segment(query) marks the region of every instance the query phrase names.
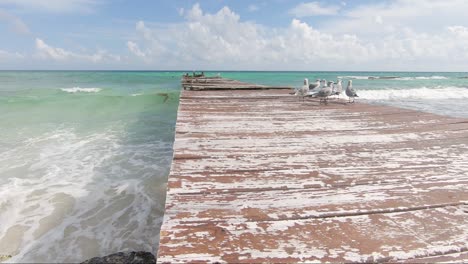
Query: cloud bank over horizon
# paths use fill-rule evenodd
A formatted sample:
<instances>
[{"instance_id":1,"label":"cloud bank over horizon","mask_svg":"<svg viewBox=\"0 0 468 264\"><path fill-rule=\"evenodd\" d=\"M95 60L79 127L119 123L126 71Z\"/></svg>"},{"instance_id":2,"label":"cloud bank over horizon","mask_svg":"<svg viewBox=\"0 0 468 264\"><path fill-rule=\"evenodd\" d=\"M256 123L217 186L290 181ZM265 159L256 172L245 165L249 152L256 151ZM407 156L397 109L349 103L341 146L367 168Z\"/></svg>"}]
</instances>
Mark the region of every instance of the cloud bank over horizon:
<instances>
[{"instance_id":1,"label":"cloud bank over horizon","mask_svg":"<svg viewBox=\"0 0 468 264\"><path fill-rule=\"evenodd\" d=\"M242 17L269 11L269 7L263 3L245 5L245 14L241 14L228 5L208 11L199 3L171 10L180 18L176 21L138 20L124 34L112 35L118 48L109 49L98 44L91 48L82 44L69 45L47 41L47 33L34 31L18 16L7 9L14 1L0 0L0 22L8 20L9 25L17 21L18 32L22 31L35 37L23 38L24 41L31 41L32 49L26 52L0 47L0 68L7 69L9 64L21 68L29 65L48 68L137 69L174 70L204 69L229 70L351 70L466 71L465 62L468 58L468 20L463 13L468 7L468 2L460 0L449 1L435 0L400 0L389 2L370 2L352 6L344 2L300 2L283 11L286 24L273 25ZM105 5L102 1L90 0L75 0L62 7L59 1L51 1L52 5L41 7L43 11L66 14L74 6L84 12L96 12L98 6ZM40 6L40 2L22 0L17 2L15 8L27 9L28 4Z\"/></svg>"}]
</instances>

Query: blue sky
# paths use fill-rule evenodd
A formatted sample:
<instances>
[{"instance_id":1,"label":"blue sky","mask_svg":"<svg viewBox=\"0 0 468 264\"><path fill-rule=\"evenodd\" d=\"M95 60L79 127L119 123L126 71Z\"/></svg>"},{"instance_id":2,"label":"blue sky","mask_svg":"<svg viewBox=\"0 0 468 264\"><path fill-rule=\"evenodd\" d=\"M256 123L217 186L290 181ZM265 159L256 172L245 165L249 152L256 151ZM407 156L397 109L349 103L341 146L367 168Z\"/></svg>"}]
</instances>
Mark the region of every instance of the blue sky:
<instances>
[{"instance_id":1,"label":"blue sky","mask_svg":"<svg viewBox=\"0 0 468 264\"><path fill-rule=\"evenodd\" d=\"M199 1L137 0L0 0L0 69L70 69L187 70L197 69L238 70L391 70L428 71L465 71L468 59L468 17L464 14L468 7L468 1L457 0L333 1L261 0L257 1L223 0Z\"/></svg>"}]
</instances>

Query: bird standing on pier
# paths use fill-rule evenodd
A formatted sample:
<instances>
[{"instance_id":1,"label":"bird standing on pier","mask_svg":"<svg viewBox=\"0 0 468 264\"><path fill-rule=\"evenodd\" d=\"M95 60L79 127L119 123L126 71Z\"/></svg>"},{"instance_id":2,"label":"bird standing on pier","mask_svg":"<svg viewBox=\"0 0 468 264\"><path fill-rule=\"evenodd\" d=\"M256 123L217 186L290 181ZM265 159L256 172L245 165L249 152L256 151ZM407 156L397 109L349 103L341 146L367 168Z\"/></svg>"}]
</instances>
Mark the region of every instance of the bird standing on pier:
<instances>
[{"instance_id":1,"label":"bird standing on pier","mask_svg":"<svg viewBox=\"0 0 468 264\"><path fill-rule=\"evenodd\" d=\"M349 98L348 104L349 103L351 103L351 98L353 99L352 103L354 103L354 98L359 96L356 93L356 92L352 86L352 80L349 80L348 83L346 90L346 94Z\"/></svg>"},{"instance_id":2,"label":"bird standing on pier","mask_svg":"<svg viewBox=\"0 0 468 264\"><path fill-rule=\"evenodd\" d=\"M325 88L326 87L327 81L324 79L323 78L320 82L320 88Z\"/></svg>"},{"instance_id":3,"label":"bird standing on pier","mask_svg":"<svg viewBox=\"0 0 468 264\"><path fill-rule=\"evenodd\" d=\"M320 79L318 79L317 78L316 83L312 84L309 84L309 90L311 91L315 89L320 87Z\"/></svg>"},{"instance_id":4,"label":"bird standing on pier","mask_svg":"<svg viewBox=\"0 0 468 264\"><path fill-rule=\"evenodd\" d=\"M320 98L320 105L322 102L326 104L328 103L328 98L332 93L333 87L333 83L332 81L329 85L321 89L315 96Z\"/></svg>"},{"instance_id":5,"label":"bird standing on pier","mask_svg":"<svg viewBox=\"0 0 468 264\"><path fill-rule=\"evenodd\" d=\"M339 79L338 80L335 86L334 87L334 91L333 89L332 95L336 95L339 96L342 92L343 91L342 86L342 81L343 80Z\"/></svg>"},{"instance_id":6,"label":"bird standing on pier","mask_svg":"<svg viewBox=\"0 0 468 264\"><path fill-rule=\"evenodd\" d=\"M298 96L302 96L302 97L304 101L304 97L308 94L309 90L309 85L308 80L306 77L304 80L304 85L296 91L295 95Z\"/></svg>"}]
</instances>

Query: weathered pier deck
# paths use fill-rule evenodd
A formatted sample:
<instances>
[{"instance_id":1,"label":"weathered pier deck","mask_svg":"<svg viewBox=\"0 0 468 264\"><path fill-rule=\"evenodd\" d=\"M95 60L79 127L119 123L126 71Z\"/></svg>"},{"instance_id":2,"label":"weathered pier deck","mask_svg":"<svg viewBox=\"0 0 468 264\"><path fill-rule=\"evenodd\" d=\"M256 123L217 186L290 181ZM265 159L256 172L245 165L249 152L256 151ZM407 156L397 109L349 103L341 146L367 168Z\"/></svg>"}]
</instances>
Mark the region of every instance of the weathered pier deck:
<instances>
[{"instance_id":1,"label":"weathered pier deck","mask_svg":"<svg viewBox=\"0 0 468 264\"><path fill-rule=\"evenodd\" d=\"M181 83L184 90L252 90L275 89L287 89L292 87L278 86L271 86L255 84L251 83L243 82L236 80L219 77L213 77L199 76L197 77L187 76L182 78L182 82Z\"/></svg>"},{"instance_id":2,"label":"weathered pier deck","mask_svg":"<svg viewBox=\"0 0 468 264\"><path fill-rule=\"evenodd\" d=\"M158 262L327 262L402 261L409 262L468 261L468 120L443 117L410 110L357 103L350 105L337 101L321 106L315 101L300 102L299 98L288 95L289 90L185 91L181 95L174 148L174 157L168 184L165 219L161 231Z\"/></svg>"}]
</instances>

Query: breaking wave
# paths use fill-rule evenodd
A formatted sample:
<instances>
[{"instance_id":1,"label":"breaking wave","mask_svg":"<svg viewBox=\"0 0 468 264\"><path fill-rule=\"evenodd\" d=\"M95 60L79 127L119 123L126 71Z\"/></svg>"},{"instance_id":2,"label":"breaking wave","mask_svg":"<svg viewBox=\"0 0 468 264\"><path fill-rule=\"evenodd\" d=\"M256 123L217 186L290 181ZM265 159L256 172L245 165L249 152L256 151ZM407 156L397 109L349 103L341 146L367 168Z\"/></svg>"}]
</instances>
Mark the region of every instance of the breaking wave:
<instances>
[{"instance_id":1,"label":"breaking wave","mask_svg":"<svg viewBox=\"0 0 468 264\"><path fill-rule=\"evenodd\" d=\"M468 88L454 87L439 87L433 88L421 87L423 88L409 89L396 89L374 90L362 90L358 91L358 94L361 99L372 100L389 100L412 99L430 100L447 99L468 99Z\"/></svg>"},{"instance_id":2,"label":"breaking wave","mask_svg":"<svg viewBox=\"0 0 468 264\"><path fill-rule=\"evenodd\" d=\"M103 89L99 88L86 88L74 87L72 88L62 88L61 91L62 91L70 93L76 93L80 92L91 93L96 93L101 91Z\"/></svg>"},{"instance_id":3,"label":"breaking wave","mask_svg":"<svg viewBox=\"0 0 468 264\"><path fill-rule=\"evenodd\" d=\"M346 79L369 80L406 80L404 81L413 80L442 80L449 79L448 77L442 76L421 76L411 77L391 76L340 76L337 78Z\"/></svg>"}]
</instances>

